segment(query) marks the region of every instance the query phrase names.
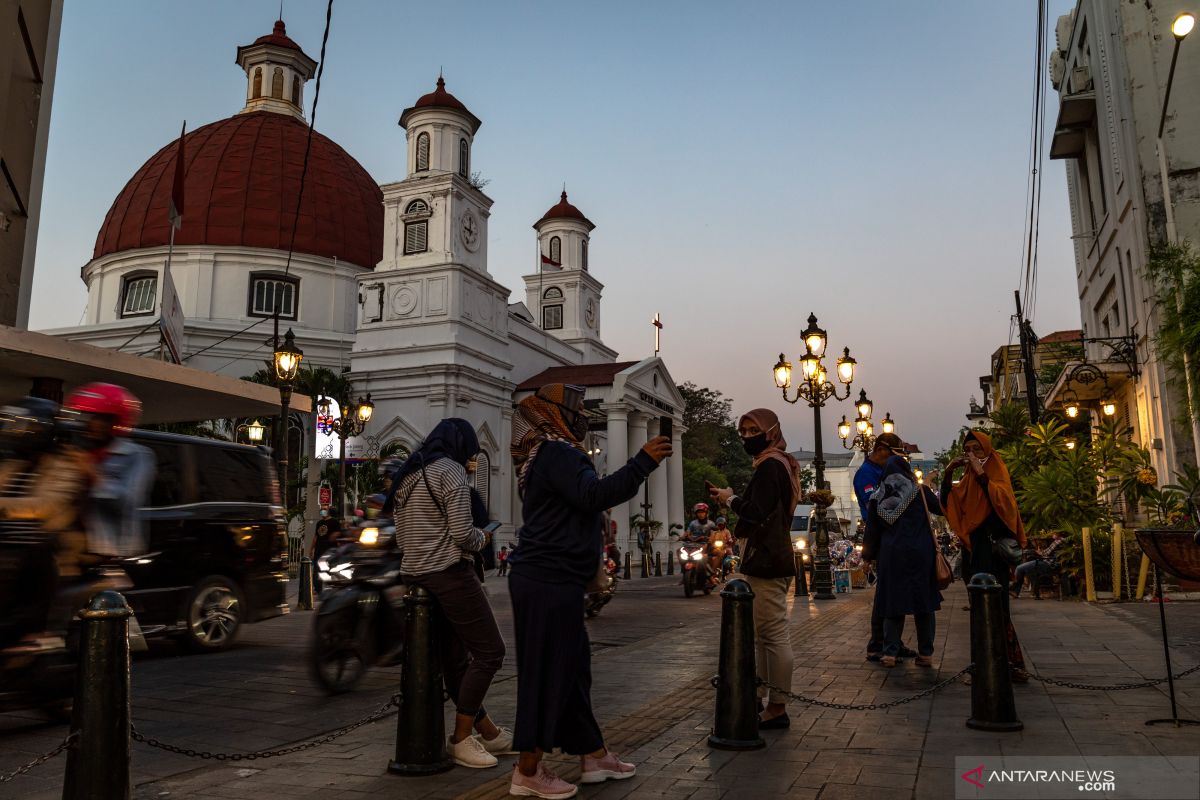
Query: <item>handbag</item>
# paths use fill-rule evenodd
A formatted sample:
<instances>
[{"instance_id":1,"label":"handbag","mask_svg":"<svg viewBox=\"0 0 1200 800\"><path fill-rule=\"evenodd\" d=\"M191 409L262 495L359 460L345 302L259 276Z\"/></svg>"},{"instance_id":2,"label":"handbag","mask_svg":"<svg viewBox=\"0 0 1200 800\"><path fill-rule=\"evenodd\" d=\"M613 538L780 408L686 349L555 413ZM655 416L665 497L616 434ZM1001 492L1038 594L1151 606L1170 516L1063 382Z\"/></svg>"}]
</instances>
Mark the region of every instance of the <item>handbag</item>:
<instances>
[{"instance_id":1,"label":"handbag","mask_svg":"<svg viewBox=\"0 0 1200 800\"><path fill-rule=\"evenodd\" d=\"M1011 537L1004 537L1002 538L993 538L992 543L992 554L1000 560L1010 567L1014 567L1022 563L1023 553L1022 549L1016 539Z\"/></svg>"},{"instance_id":2,"label":"handbag","mask_svg":"<svg viewBox=\"0 0 1200 800\"><path fill-rule=\"evenodd\" d=\"M954 581L952 568L938 544L936 535L933 530L932 518L927 502L923 487L917 486L925 508L935 552L935 579L939 590L943 590L949 587Z\"/></svg>"}]
</instances>

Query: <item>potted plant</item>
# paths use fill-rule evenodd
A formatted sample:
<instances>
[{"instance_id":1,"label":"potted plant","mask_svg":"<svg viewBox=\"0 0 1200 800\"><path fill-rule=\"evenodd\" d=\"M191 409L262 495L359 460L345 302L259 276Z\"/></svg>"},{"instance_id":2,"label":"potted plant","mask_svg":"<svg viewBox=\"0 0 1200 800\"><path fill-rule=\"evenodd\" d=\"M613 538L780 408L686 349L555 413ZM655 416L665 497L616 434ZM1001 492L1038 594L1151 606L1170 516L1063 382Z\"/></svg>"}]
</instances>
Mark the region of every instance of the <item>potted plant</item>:
<instances>
[{"instance_id":1,"label":"potted plant","mask_svg":"<svg viewBox=\"0 0 1200 800\"><path fill-rule=\"evenodd\" d=\"M1186 464L1176 476L1177 483L1157 487L1149 475L1143 475L1142 488L1137 494L1149 518L1149 525L1135 530L1138 541L1146 555L1162 570L1188 581L1200 581L1200 542L1197 541L1200 527L1200 469Z\"/></svg>"}]
</instances>

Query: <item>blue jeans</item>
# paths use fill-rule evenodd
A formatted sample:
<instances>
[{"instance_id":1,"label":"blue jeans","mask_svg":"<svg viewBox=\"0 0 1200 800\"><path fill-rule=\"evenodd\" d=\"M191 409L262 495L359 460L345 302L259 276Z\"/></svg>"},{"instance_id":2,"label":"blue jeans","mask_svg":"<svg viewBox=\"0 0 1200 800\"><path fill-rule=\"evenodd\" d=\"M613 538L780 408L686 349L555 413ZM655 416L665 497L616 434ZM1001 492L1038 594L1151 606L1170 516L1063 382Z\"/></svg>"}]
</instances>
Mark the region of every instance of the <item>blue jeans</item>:
<instances>
[{"instance_id":1,"label":"blue jeans","mask_svg":"<svg viewBox=\"0 0 1200 800\"><path fill-rule=\"evenodd\" d=\"M913 614L916 627L918 643L917 652L923 656L931 656L934 650L933 643L935 631L935 613ZM883 650L884 655L894 657L899 655L905 618L901 617L886 617L883 621L883 637L884 641Z\"/></svg>"},{"instance_id":2,"label":"blue jeans","mask_svg":"<svg viewBox=\"0 0 1200 800\"><path fill-rule=\"evenodd\" d=\"M1026 576L1030 579L1031 589L1038 578L1052 574L1057 568L1049 562L1041 559L1025 562L1015 567L1015 585L1012 592L1019 596Z\"/></svg>"}]
</instances>

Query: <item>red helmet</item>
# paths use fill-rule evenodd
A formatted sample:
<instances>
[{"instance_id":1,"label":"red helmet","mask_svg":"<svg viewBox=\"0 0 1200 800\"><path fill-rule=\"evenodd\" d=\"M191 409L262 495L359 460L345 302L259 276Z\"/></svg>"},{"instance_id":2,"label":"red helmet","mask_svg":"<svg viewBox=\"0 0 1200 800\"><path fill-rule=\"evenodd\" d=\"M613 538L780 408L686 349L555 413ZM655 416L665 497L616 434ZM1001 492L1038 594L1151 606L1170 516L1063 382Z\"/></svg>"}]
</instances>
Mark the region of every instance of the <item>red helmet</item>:
<instances>
[{"instance_id":1,"label":"red helmet","mask_svg":"<svg viewBox=\"0 0 1200 800\"><path fill-rule=\"evenodd\" d=\"M64 404L64 408L81 413L101 414L113 417L115 425L124 428L132 428L140 420L142 404L133 394L124 388L113 384L99 382L86 384L76 389L69 394Z\"/></svg>"},{"instance_id":2,"label":"red helmet","mask_svg":"<svg viewBox=\"0 0 1200 800\"><path fill-rule=\"evenodd\" d=\"M707 512L709 511L709 507L707 503L701 502L695 505L692 512L698 512L702 511Z\"/></svg>"}]
</instances>

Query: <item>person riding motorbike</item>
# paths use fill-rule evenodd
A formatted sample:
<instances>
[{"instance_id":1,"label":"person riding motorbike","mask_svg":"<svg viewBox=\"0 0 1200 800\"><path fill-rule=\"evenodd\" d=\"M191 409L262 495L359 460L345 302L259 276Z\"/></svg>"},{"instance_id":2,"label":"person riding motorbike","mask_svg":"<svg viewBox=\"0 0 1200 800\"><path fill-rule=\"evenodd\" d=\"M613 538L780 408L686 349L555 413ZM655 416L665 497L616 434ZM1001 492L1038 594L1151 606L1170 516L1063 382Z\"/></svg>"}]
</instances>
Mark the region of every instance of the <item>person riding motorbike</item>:
<instances>
[{"instance_id":1,"label":"person riding motorbike","mask_svg":"<svg viewBox=\"0 0 1200 800\"><path fill-rule=\"evenodd\" d=\"M727 529L727 520L723 517L717 517L715 521L715 528L708 538L708 555L711 572L715 575L723 574L722 565L725 557L733 553L734 538L731 530Z\"/></svg>"},{"instance_id":2,"label":"person riding motorbike","mask_svg":"<svg viewBox=\"0 0 1200 800\"><path fill-rule=\"evenodd\" d=\"M84 451L95 469L96 478L91 487L88 510L85 519L88 554L101 560L113 557L127 557L144 553L148 545L148 534L139 510L147 501L155 470L155 461L151 450L132 441L127 435L140 419L142 404L132 393L122 387L107 383L89 383L68 394L63 407L75 420L75 444Z\"/></svg>"},{"instance_id":3,"label":"person riding motorbike","mask_svg":"<svg viewBox=\"0 0 1200 800\"><path fill-rule=\"evenodd\" d=\"M693 508L694 518L687 526L683 540L689 542L706 543L711 534L717 527L715 523L709 519L709 507L707 503L699 502Z\"/></svg>"},{"instance_id":4,"label":"person riding motorbike","mask_svg":"<svg viewBox=\"0 0 1200 800\"><path fill-rule=\"evenodd\" d=\"M0 450L4 450L0 468L0 533L21 555L12 559L13 572L0 587L0 648L54 627L60 634L66 623L61 614L51 614L59 584L76 580L82 573L86 541L83 522L89 488L96 474L82 450L58 441L56 421L58 406L50 400L31 397L0 411Z\"/></svg>"}]
</instances>

